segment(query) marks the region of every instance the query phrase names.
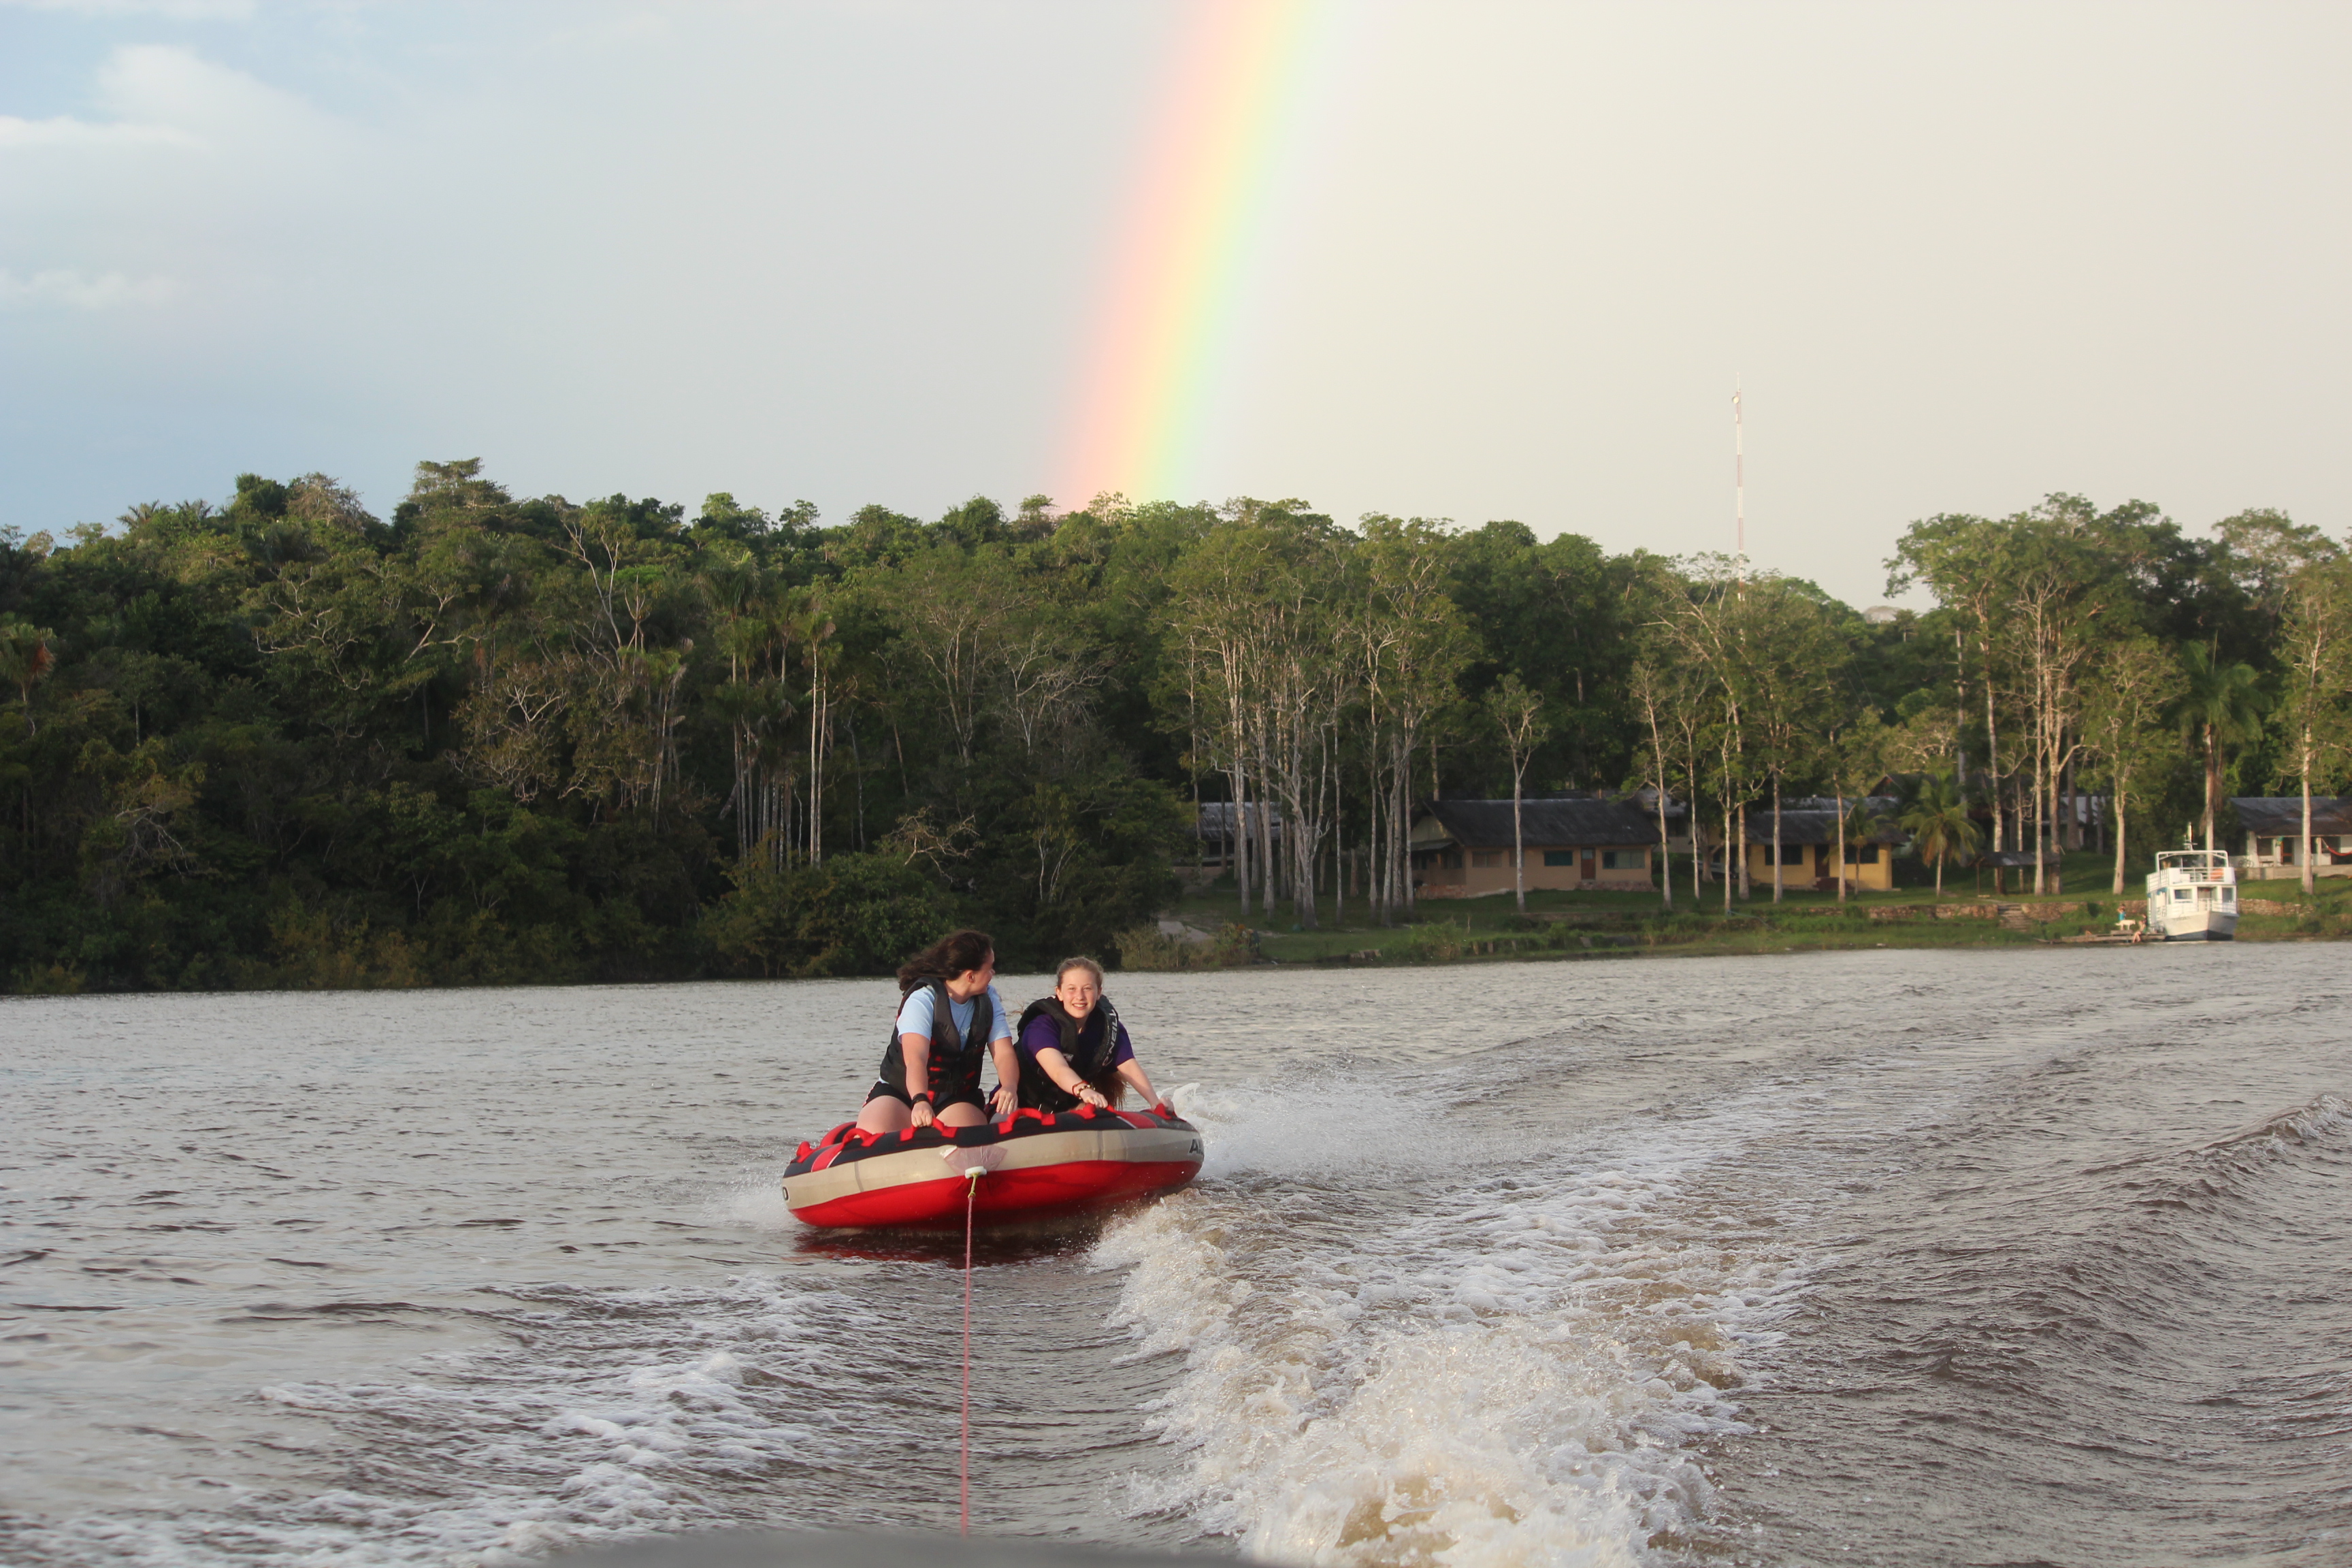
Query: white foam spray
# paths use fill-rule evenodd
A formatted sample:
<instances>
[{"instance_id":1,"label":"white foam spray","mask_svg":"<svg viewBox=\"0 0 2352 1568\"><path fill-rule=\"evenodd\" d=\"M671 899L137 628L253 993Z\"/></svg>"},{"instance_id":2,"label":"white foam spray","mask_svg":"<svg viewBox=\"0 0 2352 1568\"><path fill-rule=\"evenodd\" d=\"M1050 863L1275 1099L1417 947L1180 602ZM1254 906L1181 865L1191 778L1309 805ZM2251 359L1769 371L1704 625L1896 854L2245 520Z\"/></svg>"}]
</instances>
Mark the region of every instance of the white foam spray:
<instances>
[{"instance_id":1,"label":"white foam spray","mask_svg":"<svg viewBox=\"0 0 2352 1568\"><path fill-rule=\"evenodd\" d=\"M1318 1117L1288 1090L1186 1102L1210 1136L1210 1171L1294 1171L1324 1186L1356 1164L1369 1128L1413 1123L1384 1154L1427 1163L1411 1215L1358 1211L1335 1228L1328 1205L1212 1182L1117 1225L1096 1247L1097 1265L1130 1269L1117 1311L1144 1354L1181 1353L1185 1368L1150 1421L1189 1461L1174 1480L1133 1483L1138 1511L1177 1511L1267 1561L1346 1566L1438 1563L1456 1568L1639 1563L1698 1523L1709 1492L1702 1445L1746 1431L1731 1394L1748 1374L1748 1352L1770 1341L1802 1278L1795 1262L1759 1239L1759 1215L1692 1201L1684 1177L1756 1127L1702 1118L1670 1143L1603 1163L1567 1157L1447 1184L1444 1119L1410 1115L1411 1097L1355 1108L1317 1134Z\"/></svg>"}]
</instances>

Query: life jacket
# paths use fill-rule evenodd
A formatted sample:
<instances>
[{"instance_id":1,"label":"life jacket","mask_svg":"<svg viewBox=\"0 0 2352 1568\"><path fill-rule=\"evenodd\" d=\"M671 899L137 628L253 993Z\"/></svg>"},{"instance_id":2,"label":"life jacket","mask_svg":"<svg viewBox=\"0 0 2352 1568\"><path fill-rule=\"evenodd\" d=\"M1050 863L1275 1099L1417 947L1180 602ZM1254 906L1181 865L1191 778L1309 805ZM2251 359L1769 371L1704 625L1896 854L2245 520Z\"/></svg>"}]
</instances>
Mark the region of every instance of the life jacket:
<instances>
[{"instance_id":1,"label":"life jacket","mask_svg":"<svg viewBox=\"0 0 2352 1568\"><path fill-rule=\"evenodd\" d=\"M1057 997L1048 996L1031 1003L1023 1013L1015 1038L1025 1037L1031 1022L1042 1016L1053 1018L1058 1029L1058 1047L1076 1073L1117 1105L1119 1096L1119 1081L1112 1063L1120 1026L1118 1017L1108 996L1098 998L1083 1028L1070 1017ZM1031 1054L1022 1050L1019 1097L1022 1107L1057 1112L1075 1109L1084 1102L1058 1087Z\"/></svg>"},{"instance_id":2,"label":"life jacket","mask_svg":"<svg viewBox=\"0 0 2352 1568\"><path fill-rule=\"evenodd\" d=\"M973 998L971 1021L960 1040L956 1032L950 997L942 980L926 982L933 996L932 1037L927 1061L928 1086L938 1107L961 1100L981 1102L981 1073L996 1022L989 992L985 988ZM877 1077L895 1090L905 1092L907 1076L903 1047L894 1014L888 1043ZM920 984L902 993L901 1008L907 996L924 987Z\"/></svg>"}]
</instances>

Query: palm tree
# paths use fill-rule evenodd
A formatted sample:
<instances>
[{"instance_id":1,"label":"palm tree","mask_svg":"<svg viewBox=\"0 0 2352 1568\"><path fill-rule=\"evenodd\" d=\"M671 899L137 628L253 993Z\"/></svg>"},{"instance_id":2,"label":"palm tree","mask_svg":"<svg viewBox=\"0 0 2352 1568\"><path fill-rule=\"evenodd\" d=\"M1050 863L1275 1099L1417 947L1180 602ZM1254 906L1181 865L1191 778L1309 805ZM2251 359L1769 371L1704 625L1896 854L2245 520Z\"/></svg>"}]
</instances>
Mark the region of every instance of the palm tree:
<instances>
[{"instance_id":1,"label":"palm tree","mask_svg":"<svg viewBox=\"0 0 2352 1568\"><path fill-rule=\"evenodd\" d=\"M1905 800L1896 821L1910 835L1920 855L1933 858L1936 864L1936 894L1940 898L1944 865L1948 859L1971 853L1979 840L1979 831L1969 815L1966 798L1950 773L1930 773L1920 776Z\"/></svg>"},{"instance_id":2,"label":"palm tree","mask_svg":"<svg viewBox=\"0 0 2352 1568\"><path fill-rule=\"evenodd\" d=\"M2188 689L2172 706L2171 717L2202 750L2205 765L2204 837L2207 850L2215 847L2215 820L2221 786L2223 746L2252 739L2268 702L2259 687L2257 674L2249 664L2221 664L2207 646L2192 643L2183 649L2181 664Z\"/></svg>"},{"instance_id":3,"label":"palm tree","mask_svg":"<svg viewBox=\"0 0 2352 1568\"><path fill-rule=\"evenodd\" d=\"M55 665L55 633L12 617L0 620L0 679L17 688L24 706L28 736L36 731L32 702L32 689L50 674Z\"/></svg>"},{"instance_id":4,"label":"palm tree","mask_svg":"<svg viewBox=\"0 0 2352 1568\"><path fill-rule=\"evenodd\" d=\"M1845 868L1848 843L1859 845L1875 842L1887 826L1887 818L1869 795L1847 798L1845 811L1837 823L1838 839L1837 852L1841 862L1838 870L1840 901L1845 900L1848 878Z\"/></svg>"}]
</instances>

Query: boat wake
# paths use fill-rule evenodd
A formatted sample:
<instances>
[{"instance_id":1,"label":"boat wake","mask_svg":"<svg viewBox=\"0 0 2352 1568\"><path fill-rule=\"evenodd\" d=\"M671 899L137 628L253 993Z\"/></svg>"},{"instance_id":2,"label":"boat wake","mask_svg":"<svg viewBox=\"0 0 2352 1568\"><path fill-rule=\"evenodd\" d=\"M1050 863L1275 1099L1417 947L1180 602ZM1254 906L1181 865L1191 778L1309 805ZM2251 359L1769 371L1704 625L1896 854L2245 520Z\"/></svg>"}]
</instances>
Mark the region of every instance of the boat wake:
<instances>
[{"instance_id":1,"label":"boat wake","mask_svg":"<svg viewBox=\"0 0 2352 1568\"><path fill-rule=\"evenodd\" d=\"M341 1564L425 1563L504 1568L564 1547L659 1532L754 1523L773 1527L843 1522L794 1505L821 1495L815 1478L866 1463L856 1380L829 1344L844 1333L887 1330L853 1292L784 1289L771 1279L744 1278L713 1288L594 1291L558 1287L516 1290L509 1347L419 1358L398 1381L275 1384L257 1389L257 1400L292 1418L316 1417L331 1428L337 1484L296 1492L233 1489L217 1508L74 1519L15 1539L24 1561Z\"/></svg>"},{"instance_id":2,"label":"boat wake","mask_svg":"<svg viewBox=\"0 0 2352 1568\"><path fill-rule=\"evenodd\" d=\"M1708 1500L1707 1444L1747 1431L1733 1394L1801 1286L1801 1269L1771 1243L1767 1216L1695 1198L1684 1179L1700 1158L1663 1150L1604 1161L1556 1157L1443 1187L1425 1164L1421 1194L1375 1186L1336 1225L1330 1201L1298 1206L1250 1182L1213 1184L1177 1195L1114 1226L1096 1247L1097 1266L1129 1271L1114 1319L1133 1335L1136 1356L1181 1355L1184 1368L1148 1420L1187 1460L1173 1477L1130 1483L1137 1514L1179 1514L1262 1560L1369 1568L1376 1564L1619 1563L1643 1560L1652 1545L1690 1536ZM1244 1121L1244 1150L1223 1149L1214 1108L1192 1102L1209 1132L1211 1168L1240 1174L1261 1116L1302 1121L1291 1093L1276 1093ZM1725 1125L1717 1118L1683 1146L1722 1151ZM1447 1134L1423 1126L1431 1155Z\"/></svg>"}]
</instances>

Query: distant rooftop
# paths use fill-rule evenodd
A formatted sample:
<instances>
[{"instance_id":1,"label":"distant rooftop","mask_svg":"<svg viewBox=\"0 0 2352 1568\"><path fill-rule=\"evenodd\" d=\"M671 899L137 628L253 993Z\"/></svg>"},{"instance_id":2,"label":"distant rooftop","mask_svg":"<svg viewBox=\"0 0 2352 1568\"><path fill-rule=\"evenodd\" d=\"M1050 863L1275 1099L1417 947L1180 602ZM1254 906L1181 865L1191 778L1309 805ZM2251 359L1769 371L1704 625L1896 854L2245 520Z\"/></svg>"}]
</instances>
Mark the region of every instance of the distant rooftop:
<instances>
[{"instance_id":1,"label":"distant rooftop","mask_svg":"<svg viewBox=\"0 0 2352 1568\"><path fill-rule=\"evenodd\" d=\"M1578 846L1645 845L1657 840L1657 817L1623 799L1610 800L1585 798L1522 798L1520 816L1525 843L1537 846ZM1433 817L1451 841L1473 848L1508 847L1513 843L1513 803L1508 799L1440 798L1423 802L1419 811L1424 822ZM1437 840L1416 837L1416 844Z\"/></svg>"},{"instance_id":2,"label":"distant rooftop","mask_svg":"<svg viewBox=\"0 0 2352 1568\"><path fill-rule=\"evenodd\" d=\"M2302 831L2302 801L2300 796L2281 797L2231 797L2231 804L2236 807L2241 825L2246 832L2262 837L2299 837ZM2311 831L2315 835L2336 836L2352 832L2352 798L2314 795L2311 801L2312 812Z\"/></svg>"}]
</instances>

